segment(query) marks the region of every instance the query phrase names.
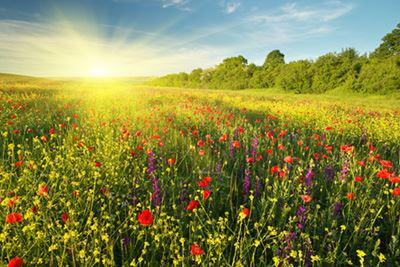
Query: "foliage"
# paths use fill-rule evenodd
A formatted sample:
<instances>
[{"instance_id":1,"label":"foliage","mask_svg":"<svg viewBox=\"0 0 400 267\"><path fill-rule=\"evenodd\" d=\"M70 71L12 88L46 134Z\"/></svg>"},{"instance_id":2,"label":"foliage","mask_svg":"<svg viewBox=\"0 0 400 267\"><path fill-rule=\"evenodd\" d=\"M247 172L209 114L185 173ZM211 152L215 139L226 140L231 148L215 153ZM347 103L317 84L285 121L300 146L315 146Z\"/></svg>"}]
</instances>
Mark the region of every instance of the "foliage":
<instances>
[{"instance_id":1,"label":"foliage","mask_svg":"<svg viewBox=\"0 0 400 267\"><path fill-rule=\"evenodd\" d=\"M338 53L328 53L313 61L303 60L285 63L284 54L279 50L273 50L267 56L262 66L257 66L253 64L248 64L247 60L242 56L227 58L220 64L207 70L196 69L189 75L173 74L151 80L150 85L196 88L225 89L265 88L280 87L285 90L300 93L324 93L342 87L358 92L379 93L377 94L398 92L400 88L398 80L398 68L396 68L400 51L400 24L393 31L385 36L381 45L369 56L359 56L355 48L347 48Z\"/></svg>"},{"instance_id":2,"label":"foliage","mask_svg":"<svg viewBox=\"0 0 400 267\"><path fill-rule=\"evenodd\" d=\"M372 57L381 58L387 58L393 56L399 56L400 54L400 22L395 29L390 33L389 33L383 37L382 42L378 48L373 52Z\"/></svg>"}]
</instances>

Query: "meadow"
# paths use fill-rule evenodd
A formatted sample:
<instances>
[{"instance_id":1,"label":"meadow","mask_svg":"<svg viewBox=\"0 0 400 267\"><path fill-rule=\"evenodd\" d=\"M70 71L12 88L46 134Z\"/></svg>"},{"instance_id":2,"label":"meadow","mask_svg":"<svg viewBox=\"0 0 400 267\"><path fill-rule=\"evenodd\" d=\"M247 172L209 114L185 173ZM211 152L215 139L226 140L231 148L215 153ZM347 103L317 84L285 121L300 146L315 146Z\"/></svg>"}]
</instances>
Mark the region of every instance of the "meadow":
<instances>
[{"instance_id":1,"label":"meadow","mask_svg":"<svg viewBox=\"0 0 400 267\"><path fill-rule=\"evenodd\" d=\"M380 96L349 94L298 95L271 89L234 91L201 90L142 86L128 79L112 80L53 80L1 75L0 87L0 265L18 266L22 262L28 266L280 266L400 266L400 166L400 106L398 96Z\"/></svg>"}]
</instances>

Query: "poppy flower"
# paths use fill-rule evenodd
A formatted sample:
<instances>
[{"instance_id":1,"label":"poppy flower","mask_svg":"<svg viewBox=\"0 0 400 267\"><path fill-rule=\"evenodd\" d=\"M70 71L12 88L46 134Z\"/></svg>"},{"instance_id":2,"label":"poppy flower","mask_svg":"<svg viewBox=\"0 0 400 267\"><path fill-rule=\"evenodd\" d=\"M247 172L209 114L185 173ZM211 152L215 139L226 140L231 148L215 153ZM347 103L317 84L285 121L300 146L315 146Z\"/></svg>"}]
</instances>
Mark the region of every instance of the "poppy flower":
<instances>
[{"instance_id":1,"label":"poppy flower","mask_svg":"<svg viewBox=\"0 0 400 267\"><path fill-rule=\"evenodd\" d=\"M394 188L392 194L395 196L400 196L400 188Z\"/></svg>"},{"instance_id":2,"label":"poppy flower","mask_svg":"<svg viewBox=\"0 0 400 267\"><path fill-rule=\"evenodd\" d=\"M200 139L197 143L197 144L199 147L203 147L204 146L204 142L201 140Z\"/></svg>"},{"instance_id":3,"label":"poppy flower","mask_svg":"<svg viewBox=\"0 0 400 267\"><path fill-rule=\"evenodd\" d=\"M17 161L16 163L15 161L15 166L18 167L22 166L24 162L22 161Z\"/></svg>"},{"instance_id":4,"label":"poppy flower","mask_svg":"<svg viewBox=\"0 0 400 267\"><path fill-rule=\"evenodd\" d=\"M209 183L213 180L211 177L204 177L203 180L197 182L198 186L203 187L201 188L207 187Z\"/></svg>"},{"instance_id":5,"label":"poppy flower","mask_svg":"<svg viewBox=\"0 0 400 267\"><path fill-rule=\"evenodd\" d=\"M241 146L240 142L239 141L235 141L234 140L233 145L235 148L240 148Z\"/></svg>"},{"instance_id":6,"label":"poppy flower","mask_svg":"<svg viewBox=\"0 0 400 267\"><path fill-rule=\"evenodd\" d=\"M194 244L192 245L191 246L191 254L194 255L200 255L204 254L204 250L202 250L198 244Z\"/></svg>"},{"instance_id":7,"label":"poppy flower","mask_svg":"<svg viewBox=\"0 0 400 267\"><path fill-rule=\"evenodd\" d=\"M47 185L43 184L40 184L38 188L38 192L40 196L44 196L47 195L49 190Z\"/></svg>"},{"instance_id":8,"label":"poppy flower","mask_svg":"<svg viewBox=\"0 0 400 267\"><path fill-rule=\"evenodd\" d=\"M151 213L148 209L146 209L138 214L138 221L141 225L148 226L152 225L153 223L153 217Z\"/></svg>"},{"instance_id":9,"label":"poppy flower","mask_svg":"<svg viewBox=\"0 0 400 267\"><path fill-rule=\"evenodd\" d=\"M306 203L308 203L312 201L312 197L309 195L301 195L301 199Z\"/></svg>"},{"instance_id":10,"label":"poppy flower","mask_svg":"<svg viewBox=\"0 0 400 267\"><path fill-rule=\"evenodd\" d=\"M355 182L361 182L362 181L362 177L360 176L356 176L354 179Z\"/></svg>"},{"instance_id":11,"label":"poppy flower","mask_svg":"<svg viewBox=\"0 0 400 267\"><path fill-rule=\"evenodd\" d=\"M207 186L208 184L209 183L203 180L197 182L198 186L203 188Z\"/></svg>"},{"instance_id":12,"label":"poppy flower","mask_svg":"<svg viewBox=\"0 0 400 267\"><path fill-rule=\"evenodd\" d=\"M174 158L169 158L167 162L169 163L167 164L171 166L174 165L176 163L176 159Z\"/></svg>"},{"instance_id":13,"label":"poppy flower","mask_svg":"<svg viewBox=\"0 0 400 267\"><path fill-rule=\"evenodd\" d=\"M365 161L357 161L357 164L360 166L365 166Z\"/></svg>"},{"instance_id":14,"label":"poppy flower","mask_svg":"<svg viewBox=\"0 0 400 267\"><path fill-rule=\"evenodd\" d=\"M203 199L206 200L210 197L211 193L211 191L207 190L203 190Z\"/></svg>"},{"instance_id":15,"label":"poppy flower","mask_svg":"<svg viewBox=\"0 0 400 267\"><path fill-rule=\"evenodd\" d=\"M400 177L393 177L389 179L391 181L389 182L396 183L400 183Z\"/></svg>"},{"instance_id":16,"label":"poppy flower","mask_svg":"<svg viewBox=\"0 0 400 267\"><path fill-rule=\"evenodd\" d=\"M253 163L254 162L254 158L252 157L248 157L247 159L246 157L246 162L249 163Z\"/></svg>"},{"instance_id":17,"label":"poppy flower","mask_svg":"<svg viewBox=\"0 0 400 267\"><path fill-rule=\"evenodd\" d=\"M95 162L95 166L97 167L101 167L102 165L100 162L96 161Z\"/></svg>"},{"instance_id":18,"label":"poppy flower","mask_svg":"<svg viewBox=\"0 0 400 267\"><path fill-rule=\"evenodd\" d=\"M20 222L24 221L23 220L23 215L20 213L11 213L7 215L6 220L7 223L12 224Z\"/></svg>"},{"instance_id":19,"label":"poppy flower","mask_svg":"<svg viewBox=\"0 0 400 267\"><path fill-rule=\"evenodd\" d=\"M244 208L242 211L242 213L243 217L247 217L249 214L249 209L248 208Z\"/></svg>"},{"instance_id":20,"label":"poppy flower","mask_svg":"<svg viewBox=\"0 0 400 267\"><path fill-rule=\"evenodd\" d=\"M9 261L8 265L6 266L9 267L22 267L23 265L23 259L17 256L15 257Z\"/></svg>"},{"instance_id":21,"label":"poppy flower","mask_svg":"<svg viewBox=\"0 0 400 267\"><path fill-rule=\"evenodd\" d=\"M284 162L287 163L293 164L293 158L291 156L287 156L284 158Z\"/></svg>"},{"instance_id":22,"label":"poppy flower","mask_svg":"<svg viewBox=\"0 0 400 267\"><path fill-rule=\"evenodd\" d=\"M392 168L393 166L392 162L387 160L380 160L379 162L383 167L388 168Z\"/></svg>"},{"instance_id":23,"label":"poppy flower","mask_svg":"<svg viewBox=\"0 0 400 267\"><path fill-rule=\"evenodd\" d=\"M212 182L213 180L213 178L208 176L207 176L202 179L208 183Z\"/></svg>"},{"instance_id":24,"label":"poppy flower","mask_svg":"<svg viewBox=\"0 0 400 267\"><path fill-rule=\"evenodd\" d=\"M203 150L199 150L199 152L198 152L200 156L204 156L205 155L205 151Z\"/></svg>"},{"instance_id":25,"label":"poppy flower","mask_svg":"<svg viewBox=\"0 0 400 267\"><path fill-rule=\"evenodd\" d=\"M190 211L194 210L194 209L198 208L199 204L200 203L196 200L191 200L188 205L186 209Z\"/></svg>"},{"instance_id":26,"label":"poppy flower","mask_svg":"<svg viewBox=\"0 0 400 267\"><path fill-rule=\"evenodd\" d=\"M391 177L393 173L390 172L386 169L384 169L382 170L377 173L377 177L381 178L382 179L387 179Z\"/></svg>"},{"instance_id":27,"label":"poppy flower","mask_svg":"<svg viewBox=\"0 0 400 267\"><path fill-rule=\"evenodd\" d=\"M279 171L279 167L277 166L273 166L271 169L271 173L277 173Z\"/></svg>"},{"instance_id":28,"label":"poppy flower","mask_svg":"<svg viewBox=\"0 0 400 267\"><path fill-rule=\"evenodd\" d=\"M69 217L67 213L63 213L61 216L62 221L65 223L68 221Z\"/></svg>"},{"instance_id":29,"label":"poppy flower","mask_svg":"<svg viewBox=\"0 0 400 267\"><path fill-rule=\"evenodd\" d=\"M219 142L221 142L221 143L226 141L228 137L228 136L229 135L225 134L223 135L219 138Z\"/></svg>"},{"instance_id":30,"label":"poppy flower","mask_svg":"<svg viewBox=\"0 0 400 267\"><path fill-rule=\"evenodd\" d=\"M349 192L348 194L347 192L347 197L350 201L351 200L354 198L354 193Z\"/></svg>"}]
</instances>

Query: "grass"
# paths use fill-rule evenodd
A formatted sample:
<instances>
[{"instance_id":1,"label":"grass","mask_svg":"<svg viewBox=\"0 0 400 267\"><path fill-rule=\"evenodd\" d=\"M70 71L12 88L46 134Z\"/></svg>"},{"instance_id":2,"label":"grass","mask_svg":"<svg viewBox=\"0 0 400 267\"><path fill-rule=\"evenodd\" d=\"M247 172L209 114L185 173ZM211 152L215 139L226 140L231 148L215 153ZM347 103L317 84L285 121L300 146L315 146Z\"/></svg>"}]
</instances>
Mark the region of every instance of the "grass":
<instances>
[{"instance_id":1,"label":"grass","mask_svg":"<svg viewBox=\"0 0 400 267\"><path fill-rule=\"evenodd\" d=\"M395 266L400 264L399 234L400 202L399 193L400 131L399 106L396 96L333 95L297 95L285 93L276 89L266 90L222 91L148 87L129 80L79 79L41 79L0 75L0 264L20 257L26 265L51 266L143 266L166 265L267 266L280 265L317 266L336 265Z\"/></svg>"}]
</instances>

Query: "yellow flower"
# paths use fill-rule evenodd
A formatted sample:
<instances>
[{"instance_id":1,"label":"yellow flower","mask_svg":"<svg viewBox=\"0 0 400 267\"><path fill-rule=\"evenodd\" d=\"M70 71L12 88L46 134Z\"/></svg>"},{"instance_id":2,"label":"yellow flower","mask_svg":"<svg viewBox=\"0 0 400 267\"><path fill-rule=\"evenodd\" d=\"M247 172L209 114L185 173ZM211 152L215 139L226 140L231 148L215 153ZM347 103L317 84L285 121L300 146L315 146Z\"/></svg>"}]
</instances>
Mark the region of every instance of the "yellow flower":
<instances>
[{"instance_id":1,"label":"yellow flower","mask_svg":"<svg viewBox=\"0 0 400 267\"><path fill-rule=\"evenodd\" d=\"M315 255L311 255L311 259L312 263L317 262L318 262L322 259L317 255L313 256Z\"/></svg>"},{"instance_id":2,"label":"yellow flower","mask_svg":"<svg viewBox=\"0 0 400 267\"><path fill-rule=\"evenodd\" d=\"M386 261L386 258L384 254L380 253L378 257L379 258L379 262L382 263Z\"/></svg>"}]
</instances>

